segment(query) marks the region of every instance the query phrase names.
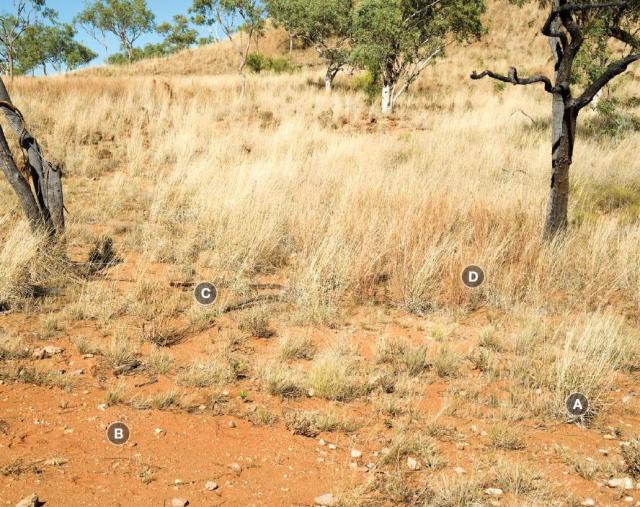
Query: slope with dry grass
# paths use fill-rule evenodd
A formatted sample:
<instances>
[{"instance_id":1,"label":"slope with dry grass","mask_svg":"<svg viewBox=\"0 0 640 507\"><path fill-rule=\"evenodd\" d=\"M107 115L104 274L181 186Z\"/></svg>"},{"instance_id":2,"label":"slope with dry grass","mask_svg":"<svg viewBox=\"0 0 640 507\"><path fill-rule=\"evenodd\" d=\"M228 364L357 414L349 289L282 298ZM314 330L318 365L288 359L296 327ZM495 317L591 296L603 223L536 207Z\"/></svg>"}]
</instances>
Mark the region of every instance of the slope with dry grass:
<instances>
[{"instance_id":1,"label":"slope with dry grass","mask_svg":"<svg viewBox=\"0 0 640 507\"><path fill-rule=\"evenodd\" d=\"M425 74L391 119L381 119L358 86L358 76L341 76L332 95L312 85L321 73L308 67L286 75L249 75L244 98L240 96L241 78L210 62L231 58L226 49L214 46L160 61L48 79L16 79L11 92L49 154L65 168L69 257L82 260L101 237L111 236L121 262L97 277L65 279L37 261L38 238L31 237L6 184L1 184L0 298L12 311L1 315L0 370L3 411L28 436L10 450L10 459L40 458L41 449L31 443L45 435L18 416L26 400L62 421L92 420L76 437L48 435L47 451L73 455L68 469L82 477L105 477L103 463L84 471L83 460L109 455L108 448L88 448L85 440L109 420L124 417L139 430L140 457L131 448L123 475L136 495L152 503L167 500L166 484L211 460L232 460L235 439L261 443L248 445L244 472L230 475L217 494L233 504L308 504L317 493L343 491L346 503L361 501L453 506L488 500L487 488L501 488L505 505L578 504L590 495L603 505L617 505L621 492L597 486L632 470L635 431L639 424L637 390L640 227L634 212L640 133L611 137L593 129L596 113L587 115L574 162L574 220L568 233L550 244L540 241L549 165L549 98L540 90L493 88L467 80L468 73L490 61L497 67L526 58L522 71L548 69L545 41L534 37L517 48L508 32L531 24L536 12L493 8L490 16L498 30L476 45L457 49ZM198 429L190 456L172 456L172 445L153 436L150 418L175 430L172 442L188 443L182 425ZM590 418L569 426L563 407L564 397L578 390L592 399ZM212 310L194 305L190 285L204 279L217 282L221 297ZM53 474L44 470L42 486L50 498L82 498L88 490L83 481L54 488ZM30 489L30 468L1 463L12 484L0 477L1 491ZM459 274L468 263L484 267L488 282L473 292L460 285ZM232 417L239 430L221 429L217 449L204 439L209 419L218 425ZM196 481L175 486L194 500L211 501ZM31 353L49 342L65 350L54 358L36 360ZM618 92L630 97L638 82L637 70L627 73ZM58 293L34 300L27 289L35 285L57 287ZM297 472L290 486L281 478L283 462ZM63 406L52 407L48 387L59 388ZM338 443L338 449L318 448L310 437ZM302 468L318 475L312 492ZM292 457L279 454L289 444L302 454ZM108 493L95 491L96 504L108 504ZM279 34L262 44L262 48L277 47ZM69 402L80 392L85 405ZM365 456L349 459L353 447Z\"/></svg>"}]
</instances>

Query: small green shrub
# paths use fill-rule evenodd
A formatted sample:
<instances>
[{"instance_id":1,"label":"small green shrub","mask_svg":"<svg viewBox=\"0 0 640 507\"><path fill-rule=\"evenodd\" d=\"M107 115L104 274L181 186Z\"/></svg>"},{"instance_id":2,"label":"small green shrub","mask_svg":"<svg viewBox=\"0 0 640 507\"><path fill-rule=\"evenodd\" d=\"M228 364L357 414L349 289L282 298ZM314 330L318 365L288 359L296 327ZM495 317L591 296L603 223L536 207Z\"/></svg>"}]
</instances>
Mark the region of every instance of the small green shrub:
<instances>
[{"instance_id":1,"label":"small green shrub","mask_svg":"<svg viewBox=\"0 0 640 507\"><path fill-rule=\"evenodd\" d=\"M293 71L293 67L287 59L282 57L268 57L258 52L254 52L247 55L246 65L253 73L260 73L264 71L270 71L278 74Z\"/></svg>"}]
</instances>

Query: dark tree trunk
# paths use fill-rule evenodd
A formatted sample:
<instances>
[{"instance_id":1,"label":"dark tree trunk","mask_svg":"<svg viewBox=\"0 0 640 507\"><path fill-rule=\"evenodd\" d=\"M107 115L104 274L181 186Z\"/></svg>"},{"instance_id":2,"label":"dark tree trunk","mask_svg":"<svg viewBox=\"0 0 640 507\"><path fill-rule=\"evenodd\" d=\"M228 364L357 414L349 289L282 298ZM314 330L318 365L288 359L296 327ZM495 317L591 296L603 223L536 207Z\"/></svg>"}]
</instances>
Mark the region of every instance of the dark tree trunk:
<instances>
[{"instance_id":1,"label":"dark tree trunk","mask_svg":"<svg viewBox=\"0 0 640 507\"><path fill-rule=\"evenodd\" d=\"M0 167L10 185L16 194L20 203L22 209L30 224L32 230L36 231L44 226L38 205L34 197L29 184L18 169L12 156L2 128L0 126Z\"/></svg>"},{"instance_id":2,"label":"dark tree trunk","mask_svg":"<svg viewBox=\"0 0 640 507\"><path fill-rule=\"evenodd\" d=\"M34 191L32 192L24 177L18 173L25 182L33 200L35 200L39 214L38 226L43 227L53 237L63 235L65 226L64 219L64 204L61 175L61 171L45 159L40 146L32 134L28 131L22 115L12 103L5 85L0 77L0 108L4 114L10 127L18 137L20 146L24 152L26 160L26 168L33 183ZM6 149L2 146L3 156L3 168L12 173L12 167L9 158L15 165L7 144ZM21 188L20 192L14 187L23 209L32 207L25 199L23 184L18 183ZM33 225L31 209L26 215ZM15 179L15 175L9 175L5 172L11 183L11 178Z\"/></svg>"},{"instance_id":3,"label":"dark tree trunk","mask_svg":"<svg viewBox=\"0 0 640 507\"><path fill-rule=\"evenodd\" d=\"M544 234L545 238L550 239L568 226L568 212L570 185L570 169L572 162L577 117L577 113L570 109L563 109L558 112L561 117L561 123L560 138L554 141L552 161L552 170L550 192L546 216Z\"/></svg>"}]
</instances>

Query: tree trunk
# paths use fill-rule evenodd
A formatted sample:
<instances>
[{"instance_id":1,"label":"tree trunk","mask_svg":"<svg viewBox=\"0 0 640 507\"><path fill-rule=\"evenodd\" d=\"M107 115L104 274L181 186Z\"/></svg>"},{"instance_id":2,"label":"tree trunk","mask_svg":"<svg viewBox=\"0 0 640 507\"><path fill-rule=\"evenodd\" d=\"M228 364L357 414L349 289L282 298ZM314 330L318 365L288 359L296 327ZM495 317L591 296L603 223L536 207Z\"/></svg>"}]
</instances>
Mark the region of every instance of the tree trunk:
<instances>
[{"instance_id":1,"label":"tree trunk","mask_svg":"<svg viewBox=\"0 0 640 507\"><path fill-rule=\"evenodd\" d=\"M64 204L61 175L61 171L45 159L40 146L36 140L28 130L20 113L13 105L4 84L0 77L0 108L4 114L10 127L19 138L20 145L26 155L27 168L35 190L34 195L40 215L40 223L51 236L63 236L65 227L64 218ZM24 198L16 190L21 200ZM31 222L31 217L28 213L28 217ZM27 182L27 187L31 190Z\"/></svg>"},{"instance_id":2,"label":"tree trunk","mask_svg":"<svg viewBox=\"0 0 640 507\"><path fill-rule=\"evenodd\" d=\"M32 229L36 231L44 226L39 209L28 182L27 182L18 169L12 156L6 139L3 131L0 125L0 167L10 185L16 194L24 213L28 220Z\"/></svg>"},{"instance_id":3,"label":"tree trunk","mask_svg":"<svg viewBox=\"0 0 640 507\"><path fill-rule=\"evenodd\" d=\"M330 65L327 69L325 76L325 89L327 92L331 92L334 79L339 71L339 68L336 68Z\"/></svg>"},{"instance_id":4,"label":"tree trunk","mask_svg":"<svg viewBox=\"0 0 640 507\"><path fill-rule=\"evenodd\" d=\"M14 62L13 55L11 51L8 51L7 58L9 76L12 82L14 79Z\"/></svg>"},{"instance_id":5,"label":"tree trunk","mask_svg":"<svg viewBox=\"0 0 640 507\"><path fill-rule=\"evenodd\" d=\"M289 37L289 56L291 56L293 51L293 47L294 39L293 35L290 34Z\"/></svg>"},{"instance_id":6,"label":"tree trunk","mask_svg":"<svg viewBox=\"0 0 640 507\"><path fill-rule=\"evenodd\" d=\"M560 123L560 136L555 142L553 148L551 186L547 208L544 235L545 239L550 239L567 227L570 184L570 168L572 163L573 149L575 138L575 132L577 120L577 113L570 109L565 109L564 102L562 109L558 108L554 111L553 126L554 136L557 132L557 124Z\"/></svg>"},{"instance_id":7,"label":"tree trunk","mask_svg":"<svg viewBox=\"0 0 640 507\"><path fill-rule=\"evenodd\" d=\"M390 83L384 82L382 90L382 95L381 104L382 114L385 116L392 114L394 109L393 98L393 89Z\"/></svg>"}]
</instances>

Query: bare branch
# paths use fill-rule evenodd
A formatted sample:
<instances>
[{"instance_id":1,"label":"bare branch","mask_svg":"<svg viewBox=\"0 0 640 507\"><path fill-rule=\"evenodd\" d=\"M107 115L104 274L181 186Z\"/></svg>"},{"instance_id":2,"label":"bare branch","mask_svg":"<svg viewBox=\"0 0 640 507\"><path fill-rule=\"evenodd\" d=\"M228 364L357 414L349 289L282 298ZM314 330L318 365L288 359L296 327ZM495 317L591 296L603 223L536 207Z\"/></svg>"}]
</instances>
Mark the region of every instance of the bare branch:
<instances>
[{"instance_id":1,"label":"bare branch","mask_svg":"<svg viewBox=\"0 0 640 507\"><path fill-rule=\"evenodd\" d=\"M640 60L640 53L636 53L628 56L609 65L599 78L594 81L583 93L583 94L570 105L577 110L579 110L590 104L600 90L609 83L612 79L625 72L630 64Z\"/></svg>"},{"instance_id":2,"label":"bare branch","mask_svg":"<svg viewBox=\"0 0 640 507\"><path fill-rule=\"evenodd\" d=\"M528 85L538 83L543 83L546 92L553 93L556 91L550 79L544 75L538 74L525 78L518 77L517 68L511 67L507 76L501 75L488 70L486 70L479 74L474 71L470 77L474 80L478 80L488 76L492 78L506 83L510 83L514 85Z\"/></svg>"}]
</instances>

